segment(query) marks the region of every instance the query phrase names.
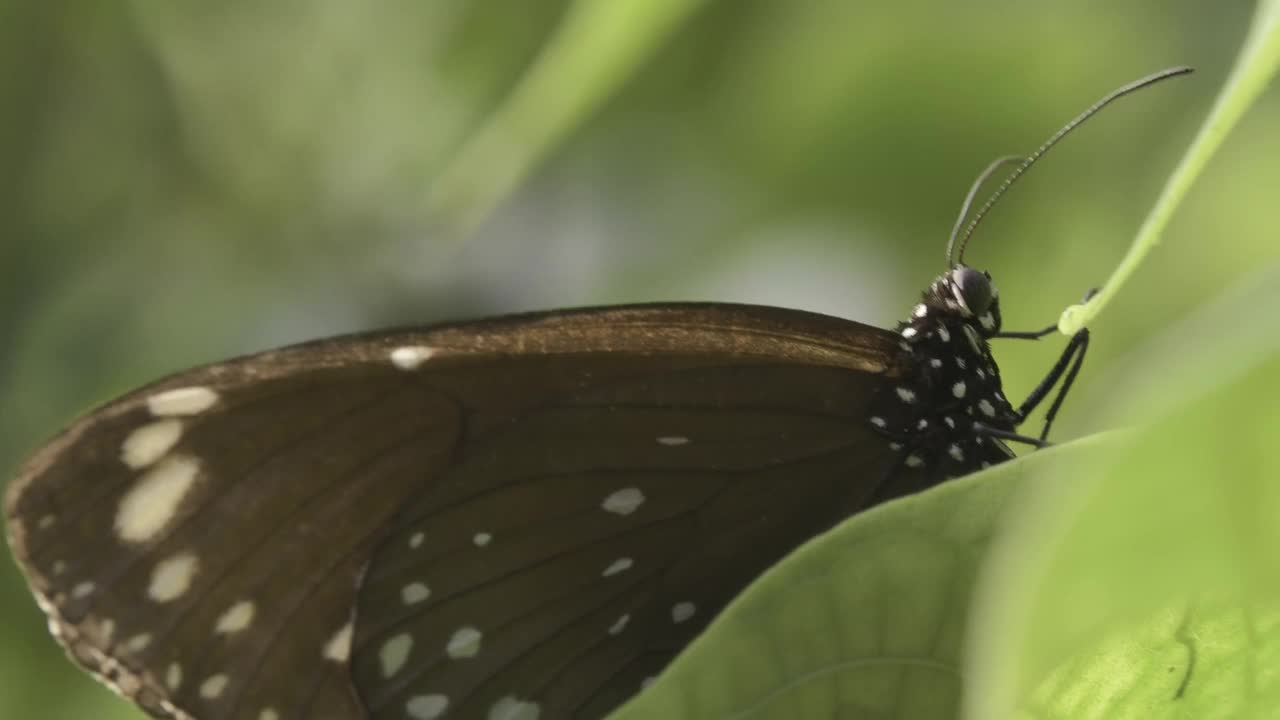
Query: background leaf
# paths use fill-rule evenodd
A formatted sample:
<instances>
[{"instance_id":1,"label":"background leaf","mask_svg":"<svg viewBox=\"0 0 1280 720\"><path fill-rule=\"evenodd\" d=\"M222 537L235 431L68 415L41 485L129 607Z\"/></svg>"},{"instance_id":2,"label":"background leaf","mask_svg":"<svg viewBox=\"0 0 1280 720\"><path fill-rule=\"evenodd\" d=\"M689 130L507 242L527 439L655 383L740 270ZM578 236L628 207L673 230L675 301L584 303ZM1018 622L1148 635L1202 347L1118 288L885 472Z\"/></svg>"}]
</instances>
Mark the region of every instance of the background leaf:
<instances>
[{"instance_id":1,"label":"background leaf","mask_svg":"<svg viewBox=\"0 0 1280 720\"><path fill-rule=\"evenodd\" d=\"M469 138L435 183L428 208L451 219L448 224L469 230L500 202L529 170L618 88L704 0L616 0L606 3L593 0L577 0L570 5L555 32L507 98Z\"/></svg>"},{"instance_id":2,"label":"background leaf","mask_svg":"<svg viewBox=\"0 0 1280 720\"><path fill-rule=\"evenodd\" d=\"M1179 326L1137 358L1113 389L1110 418L1137 425L1130 435L1086 461L1055 468L1009 511L1010 526L1000 538L978 588L969 662L974 680L967 694L969 717L1122 718L1223 718L1268 716L1280 694L1280 566L1272 549L1280 544L1280 460L1274 451L1280 417L1280 268L1277 264ZM1245 308L1255 323L1223 323Z\"/></svg>"}]
</instances>

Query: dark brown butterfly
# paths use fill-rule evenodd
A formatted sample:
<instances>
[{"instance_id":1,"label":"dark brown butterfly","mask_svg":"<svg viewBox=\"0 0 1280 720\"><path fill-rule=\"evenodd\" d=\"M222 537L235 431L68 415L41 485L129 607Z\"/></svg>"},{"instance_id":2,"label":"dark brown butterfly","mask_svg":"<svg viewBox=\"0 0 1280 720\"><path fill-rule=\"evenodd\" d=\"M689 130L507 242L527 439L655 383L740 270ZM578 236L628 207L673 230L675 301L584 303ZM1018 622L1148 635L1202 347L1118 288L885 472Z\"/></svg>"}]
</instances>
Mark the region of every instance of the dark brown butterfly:
<instances>
[{"instance_id":1,"label":"dark brown butterfly","mask_svg":"<svg viewBox=\"0 0 1280 720\"><path fill-rule=\"evenodd\" d=\"M186 371L117 399L75 422L30 458L9 490L7 509L10 544L56 636L76 661L156 717L252 720L473 717L503 720L601 716L641 689L753 578L800 543L863 508L1012 457L1002 438L1039 443L1016 433L1019 423L1066 373L1050 419L1081 362L1088 335L1078 336L1029 400L1016 410L1006 401L987 340L1048 333L1002 333L998 296L987 275L957 262L938 278L896 332L806 312L745 305L663 304L551 312L323 340Z\"/></svg>"}]
</instances>

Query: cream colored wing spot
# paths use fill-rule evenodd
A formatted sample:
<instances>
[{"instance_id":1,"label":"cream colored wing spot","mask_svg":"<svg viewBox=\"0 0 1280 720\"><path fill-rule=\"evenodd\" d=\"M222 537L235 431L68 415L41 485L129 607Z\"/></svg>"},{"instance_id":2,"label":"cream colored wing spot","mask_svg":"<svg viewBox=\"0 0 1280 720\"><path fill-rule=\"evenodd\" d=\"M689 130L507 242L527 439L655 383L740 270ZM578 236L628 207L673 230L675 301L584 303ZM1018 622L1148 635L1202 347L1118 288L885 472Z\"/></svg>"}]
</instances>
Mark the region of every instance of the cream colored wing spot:
<instances>
[{"instance_id":1,"label":"cream colored wing spot","mask_svg":"<svg viewBox=\"0 0 1280 720\"><path fill-rule=\"evenodd\" d=\"M152 415L159 417L196 415L205 411L217 403L220 397L217 392L210 388L202 386L191 386L166 391L155 394L147 398L147 405Z\"/></svg>"},{"instance_id":2,"label":"cream colored wing spot","mask_svg":"<svg viewBox=\"0 0 1280 720\"><path fill-rule=\"evenodd\" d=\"M603 500L601 506L605 511L625 516L635 511L645 500L645 496L638 488L630 487L613 492Z\"/></svg>"},{"instance_id":3,"label":"cream colored wing spot","mask_svg":"<svg viewBox=\"0 0 1280 720\"><path fill-rule=\"evenodd\" d=\"M352 622L347 622L332 635L323 648L323 657L334 662L342 663L348 660L352 643L353 627Z\"/></svg>"},{"instance_id":4,"label":"cream colored wing spot","mask_svg":"<svg viewBox=\"0 0 1280 720\"><path fill-rule=\"evenodd\" d=\"M158 603L167 603L182 597L190 587L199 567L198 559L193 552L182 552L168 558L157 564L153 571L148 589L148 597Z\"/></svg>"},{"instance_id":5,"label":"cream colored wing spot","mask_svg":"<svg viewBox=\"0 0 1280 720\"><path fill-rule=\"evenodd\" d=\"M470 658L476 656L480 650L483 635L477 628L469 626L464 626L453 633L446 647L446 654L450 657L455 659Z\"/></svg>"},{"instance_id":6,"label":"cream colored wing spot","mask_svg":"<svg viewBox=\"0 0 1280 720\"><path fill-rule=\"evenodd\" d=\"M435 354L435 350L425 346L402 346L394 349L388 354L393 366L403 370L415 370Z\"/></svg>"},{"instance_id":7,"label":"cream colored wing spot","mask_svg":"<svg viewBox=\"0 0 1280 720\"><path fill-rule=\"evenodd\" d=\"M215 626L215 633L228 635L238 633L249 627L255 615L255 606L253 602L246 600L238 602L227 609L218 619Z\"/></svg>"},{"instance_id":8,"label":"cream colored wing spot","mask_svg":"<svg viewBox=\"0 0 1280 720\"><path fill-rule=\"evenodd\" d=\"M151 465L166 455L180 440L183 430L182 420L169 418L149 423L137 428L126 438L121 447L121 459L128 467L137 470Z\"/></svg>"},{"instance_id":9,"label":"cream colored wing spot","mask_svg":"<svg viewBox=\"0 0 1280 720\"><path fill-rule=\"evenodd\" d=\"M400 633L388 639L379 650L379 657L383 678L393 678L407 663L414 644L412 636L407 633Z\"/></svg>"},{"instance_id":10,"label":"cream colored wing spot","mask_svg":"<svg viewBox=\"0 0 1280 720\"><path fill-rule=\"evenodd\" d=\"M515 696L507 696L499 700L491 707L487 716L487 720L540 720L541 708L537 703L519 698Z\"/></svg>"},{"instance_id":11,"label":"cream colored wing spot","mask_svg":"<svg viewBox=\"0 0 1280 720\"><path fill-rule=\"evenodd\" d=\"M406 713L414 720L432 720L443 716L449 704L447 696L440 694L429 694L411 697L406 703Z\"/></svg>"},{"instance_id":12,"label":"cream colored wing spot","mask_svg":"<svg viewBox=\"0 0 1280 720\"><path fill-rule=\"evenodd\" d=\"M116 513L114 528L118 539L131 544L144 543L154 538L172 522L183 499L188 496L198 479L200 464L195 457L175 454L160 461L138 479L121 500Z\"/></svg>"}]
</instances>

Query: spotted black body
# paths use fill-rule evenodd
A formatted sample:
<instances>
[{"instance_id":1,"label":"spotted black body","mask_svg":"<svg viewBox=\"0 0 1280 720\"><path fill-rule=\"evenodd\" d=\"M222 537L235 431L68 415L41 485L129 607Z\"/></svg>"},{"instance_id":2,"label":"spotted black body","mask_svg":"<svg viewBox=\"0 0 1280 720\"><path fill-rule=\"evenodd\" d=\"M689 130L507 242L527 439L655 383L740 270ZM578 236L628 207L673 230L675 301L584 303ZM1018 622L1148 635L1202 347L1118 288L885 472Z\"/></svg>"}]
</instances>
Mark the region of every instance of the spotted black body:
<instances>
[{"instance_id":1,"label":"spotted black body","mask_svg":"<svg viewBox=\"0 0 1280 720\"><path fill-rule=\"evenodd\" d=\"M901 363L910 368L904 382L880 389L869 423L887 438L905 466L915 468L937 466L948 476L955 476L1011 458L1013 454L1003 442L986 431L991 428L1013 434L1023 418L1005 398L998 368L987 342L1002 330L998 293L988 274L961 264L936 279L925 292L921 302L912 309L909 319L899 325Z\"/></svg>"}]
</instances>

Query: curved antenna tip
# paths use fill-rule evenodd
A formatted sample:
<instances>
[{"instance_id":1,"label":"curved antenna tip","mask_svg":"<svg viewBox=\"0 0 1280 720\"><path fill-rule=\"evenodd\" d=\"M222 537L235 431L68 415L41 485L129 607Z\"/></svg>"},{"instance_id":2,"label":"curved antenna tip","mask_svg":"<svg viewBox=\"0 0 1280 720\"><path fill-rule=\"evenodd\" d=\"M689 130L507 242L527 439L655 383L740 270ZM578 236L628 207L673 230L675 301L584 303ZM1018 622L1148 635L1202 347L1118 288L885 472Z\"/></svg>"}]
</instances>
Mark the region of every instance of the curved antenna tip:
<instances>
[{"instance_id":1,"label":"curved antenna tip","mask_svg":"<svg viewBox=\"0 0 1280 720\"><path fill-rule=\"evenodd\" d=\"M962 231L948 243L948 262L951 262L951 252L958 239L958 251L955 262L961 263L969 240L986 215L1017 180L1060 140L1111 102L1136 91L1171 77L1193 73L1194 69L1189 66L1174 66L1153 73L1113 90L1063 126L1038 148L1024 159L974 214Z\"/></svg>"}]
</instances>

